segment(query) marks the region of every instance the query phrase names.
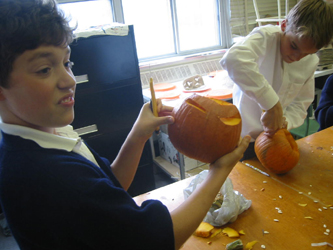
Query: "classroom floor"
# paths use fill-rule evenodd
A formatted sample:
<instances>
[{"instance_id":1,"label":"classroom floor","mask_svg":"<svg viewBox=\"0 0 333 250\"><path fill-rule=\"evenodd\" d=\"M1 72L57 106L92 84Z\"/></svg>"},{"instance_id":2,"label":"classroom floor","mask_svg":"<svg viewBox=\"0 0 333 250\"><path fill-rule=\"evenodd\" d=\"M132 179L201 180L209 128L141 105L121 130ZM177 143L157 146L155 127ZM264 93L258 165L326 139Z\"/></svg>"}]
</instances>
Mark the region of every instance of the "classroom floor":
<instances>
[{"instance_id":1,"label":"classroom floor","mask_svg":"<svg viewBox=\"0 0 333 250\"><path fill-rule=\"evenodd\" d=\"M210 165L206 164L201 166L188 171L185 173L186 177L186 178L191 176L199 174L201 171L206 170L207 170L209 166Z\"/></svg>"}]
</instances>

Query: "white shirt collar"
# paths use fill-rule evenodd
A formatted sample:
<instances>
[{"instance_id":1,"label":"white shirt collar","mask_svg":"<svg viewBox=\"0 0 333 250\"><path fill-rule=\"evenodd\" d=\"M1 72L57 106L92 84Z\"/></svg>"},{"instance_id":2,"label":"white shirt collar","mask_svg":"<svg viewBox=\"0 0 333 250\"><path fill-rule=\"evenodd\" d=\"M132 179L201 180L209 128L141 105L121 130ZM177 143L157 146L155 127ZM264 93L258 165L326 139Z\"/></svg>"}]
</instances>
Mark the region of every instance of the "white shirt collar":
<instances>
[{"instance_id":1,"label":"white shirt collar","mask_svg":"<svg viewBox=\"0 0 333 250\"><path fill-rule=\"evenodd\" d=\"M58 134L53 134L30 128L22 126L10 124L2 123L0 121L0 129L4 132L8 134L19 136L25 139L33 140L36 143L43 148L64 150L68 152L72 152L72 151L81 155L95 164L99 167L99 165L96 160L92 153L79 136L73 129L73 127L69 125L59 128L55 128L55 132Z\"/></svg>"},{"instance_id":2,"label":"white shirt collar","mask_svg":"<svg viewBox=\"0 0 333 250\"><path fill-rule=\"evenodd\" d=\"M4 123L0 123L0 129L4 132L8 134L19 136L25 139L29 139L34 141L42 147L52 149L60 149L68 151L68 152L73 151L76 145L81 143L81 139L78 135L73 129L72 126L68 125L64 127L60 128L55 128L58 135L45 132L30 128L22 126Z\"/></svg>"}]
</instances>

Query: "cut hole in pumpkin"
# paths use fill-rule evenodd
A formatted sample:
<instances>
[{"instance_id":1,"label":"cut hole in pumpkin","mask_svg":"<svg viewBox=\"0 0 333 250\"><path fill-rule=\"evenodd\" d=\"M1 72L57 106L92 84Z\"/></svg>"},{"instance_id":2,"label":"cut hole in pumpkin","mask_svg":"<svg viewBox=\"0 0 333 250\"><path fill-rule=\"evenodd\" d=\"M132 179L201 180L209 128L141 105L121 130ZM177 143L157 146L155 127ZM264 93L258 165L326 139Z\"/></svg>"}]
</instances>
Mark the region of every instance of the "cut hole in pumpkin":
<instances>
[{"instance_id":1,"label":"cut hole in pumpkin","mask_svg":"<svg viewBox=\"0 0 333 250\"><path fill-rule=\"evenodd\" d=\"M239 118L220 118L221 121L226 125L233 126L238 125L241 121L241 119Z\"/></svg>"},{"instance_id":2,"label":"cut hole in pumpkin","mask_svg":"<svg viewBox=\"0 0 333 250\"><path fill-rule=\"evenodd\" d=\"M206 110L196 102L195 103L192 99L188 99L187 101L186 99L186 103L201 111L202 112L206 113Z\"/></svg>"},{"instance_id":3,"label":"cut hole in pumpkin","mask_svg":"<svg viewBox=\"0 0 333 250\"><path fill-rule=\"evenodd\" d=\"M298 150L298 146L295 141L293 137L290 133L287 132L289 131L284 131L286 137L288 141L289 142L292 149L293 150Z\"/></svg>"},{"instance_id":4,"label":"cut hole in pumpkin","mask_svg":"<svg viewBox=\"0 0 333 250\"><path fill-rule=\"evenodd\" d=\"M234 104L221 100L212 98L208 98L214 101L220 105L232 105Z\"/></svg>"}]
</instances>

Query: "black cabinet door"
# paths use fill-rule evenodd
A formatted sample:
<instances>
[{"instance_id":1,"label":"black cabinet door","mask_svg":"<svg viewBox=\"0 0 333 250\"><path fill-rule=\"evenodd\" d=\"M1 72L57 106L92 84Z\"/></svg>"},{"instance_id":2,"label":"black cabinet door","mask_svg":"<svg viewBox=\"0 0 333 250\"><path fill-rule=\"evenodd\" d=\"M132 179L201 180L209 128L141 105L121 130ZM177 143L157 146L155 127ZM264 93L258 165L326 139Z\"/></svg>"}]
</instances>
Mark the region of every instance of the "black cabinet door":
<instances>
[{"instance_id":1,"label":"black cabinet door","mask_svg":"<svg viewBox=\"0 0 333 250\"><path fill-rule=\"evenodd\" d=\"M82 135L82 137L88 145L94 149L100 156L108 158L111 163L114 160L140 112L143 102L140 74L137 57L133 26L129 26L129 32L127 36L101 35L78 39L71 46L71 59L74 63L73 72L77 79L84 80L82 83L78 83L76 87L75 106L75 117L72 125L75 129L79 129L92 126L93 130L88 133ZM131 195L135 195L152 190L155 186L152 156L149 143L147 143L144 150L135 178L132 185L129 190Z\"/></svg>"},{"instance_id":2,"label":"black cabinet door","mask_svg":"<svg viewBox=\"0 0 333 250\"><path fill-rule=\"evenodd\" d=\"M78 92L76 93L74 110L75 110L75 117L72 124L75 129L93 125L96 125L98 130L96 134L111 133L117 133L117 131L126 129L129 132L139 113L143 104L143 100L141 88L136 85L129 85L119 88L113 88L107 89L107 88L91 91L87 93Z\"/></svg>"}]
</instances>

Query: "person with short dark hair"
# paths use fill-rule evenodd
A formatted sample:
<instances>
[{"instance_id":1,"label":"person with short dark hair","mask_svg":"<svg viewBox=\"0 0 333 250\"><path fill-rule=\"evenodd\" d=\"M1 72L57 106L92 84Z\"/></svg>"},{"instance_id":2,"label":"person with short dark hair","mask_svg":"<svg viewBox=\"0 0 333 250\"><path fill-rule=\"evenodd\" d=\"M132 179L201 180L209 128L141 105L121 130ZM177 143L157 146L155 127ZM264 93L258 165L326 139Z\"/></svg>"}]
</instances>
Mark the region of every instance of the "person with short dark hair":
<instances>
[{"instance_id":1,"label":"person with short dark hair","mask_svg":"<svg viewBox=\"0 0 333 250\"><path fill-rule=\"evenodd\" d=\"M242 155L249 143L249 137L245 137L236 149L210 165L208 177L195 192L178 207L171 212L158 200L147 200L139 207L127 192L133 180L146 142L160 125L174 123L174 118L170 115L173 108L162 105L161 100L157 100L159 117L155 117L148 103L143 106L139 115L113 163L101 157L82 140L69 124L73 122L76 84L71 66L69 45L73 39L73 31L54 0L0 0L0 109L2 137L0 145L0 203L11 231L21 249L43 250L48 249L62 250L111 249L179 249L186 240L191 236L205 216L228 175Z\"/></svg>"},{"instance_id":2,"label":"person with short dark hair","mask_svg":"<svg viewBox=\"0 0 333 250\"><path fill-rule=\"evenodd\" d=\"M318 122L320 126L318 131L325 129L329 127L333 126L333 75L331 75L326 81L321 93L321 98L320 96L319 104L315 111L315 117Z\"/></svg>"}]
</instances>

